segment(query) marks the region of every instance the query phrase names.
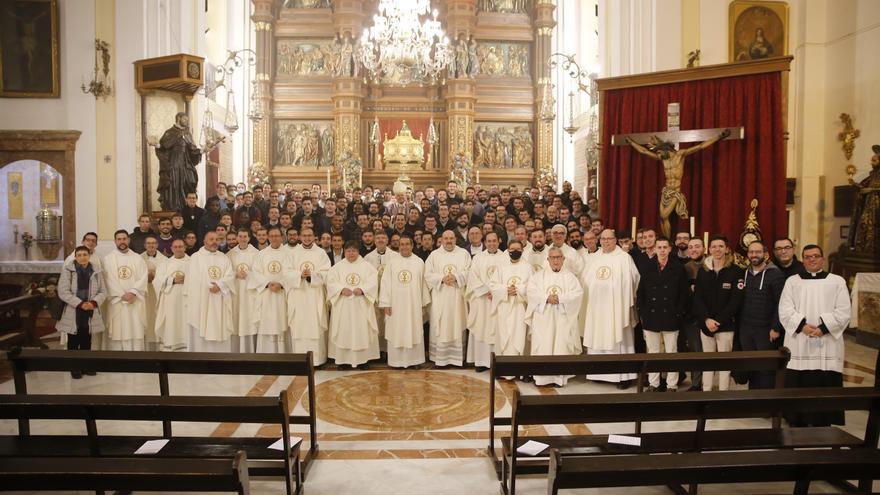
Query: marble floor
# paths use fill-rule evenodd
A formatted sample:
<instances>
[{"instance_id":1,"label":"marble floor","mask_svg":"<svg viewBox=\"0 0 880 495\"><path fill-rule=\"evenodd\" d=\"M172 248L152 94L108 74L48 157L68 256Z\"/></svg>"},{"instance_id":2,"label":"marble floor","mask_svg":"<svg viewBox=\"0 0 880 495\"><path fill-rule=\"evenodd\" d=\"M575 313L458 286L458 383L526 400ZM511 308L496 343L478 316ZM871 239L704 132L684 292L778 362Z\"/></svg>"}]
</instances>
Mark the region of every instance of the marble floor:
<instances>
[{"instance_id":1,"label":"marble floor","mask_svg":"<svg viewBox=\"0 0 880 495\"><path fill-rule=\"evenodd\" d=\"M359 494L500 494L498 482L487 454L488 373L478 373L473 370L391 370L375 365L370 371L318 371L316 378L317 407L320 453L309 474L305 491L309 494L334 494L353 490ZM272 396L285 389L297 411L304 412L308 404L304 402L305 380L301 378L277 377L180 376L171 376L171 394ZM31 393L134 394L158 394L158 383L154 375L102 374L73 381L69 374L45 372L29 376L28 385ZM847 386L872 386L877 351L847 341L845 379ZM182 423L174 429L181 434L207 434L219 436L279 436L279 429L268 425ZM515 385L525 394L611 393L633 393L634 389L619 391L614 387L577 378L561 389L535 388L532 384L499 383L498 397L509 397ZM572 425L549 425L532 429L526 434L632 433L632 424ZM790 483L745 485L708 485L701 487L700 494L792 493ZM161 425L155 422L99 422L99 431L111 433L161 434ZM82 423L61 421L34 421L33 432L85 434ZM546 477L538 476L518 480L518 492L525 495L546 493ZM283 494L283 483L270 480L252 481L252 494ZM766 425L765 420L710 421L709 428L742 428ZM602 489L602 494L669 494L665 487L648 488ZM861 436L868 416L864 413L848 413L846 429ZM693 428L693 423L681 422L646 423L645 432ZM0 372L0 393L14 392L7 373ZM16 433L15 422L0 420L0 434ZM811 493L836 493L834 488L818 482ZM509 401L498 400L496 410L501 414L510 414ZM308 429L293 425L295 434L305 436ZM599 490L576 490L569 493L599 493Z\"/></svg>"}]
</instances>

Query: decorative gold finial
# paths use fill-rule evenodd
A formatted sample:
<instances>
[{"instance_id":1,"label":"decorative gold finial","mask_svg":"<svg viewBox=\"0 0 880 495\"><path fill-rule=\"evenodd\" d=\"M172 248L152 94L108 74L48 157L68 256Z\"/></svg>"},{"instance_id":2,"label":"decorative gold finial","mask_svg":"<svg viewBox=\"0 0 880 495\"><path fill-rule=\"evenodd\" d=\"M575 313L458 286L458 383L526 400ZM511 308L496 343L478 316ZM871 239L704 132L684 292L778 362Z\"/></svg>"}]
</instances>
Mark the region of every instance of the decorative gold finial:
<instances>
[{"instance_id":1,"label":"decorative gold finial","mask_svg":"<svg viewBox=\"0 0 880 495\"><path fill-rule=\"evenodd\" d=\"M844 128L838 135L838 140L842 142L842 149L847 161L851 160L855 145L855 140L860 137L860 130L853 127L852 117L846 113L841 113L839 118ZM849 184L854 184L854 175L857 170L855 166L850 163L846 168Z\"/></svg>"}]
</instances>

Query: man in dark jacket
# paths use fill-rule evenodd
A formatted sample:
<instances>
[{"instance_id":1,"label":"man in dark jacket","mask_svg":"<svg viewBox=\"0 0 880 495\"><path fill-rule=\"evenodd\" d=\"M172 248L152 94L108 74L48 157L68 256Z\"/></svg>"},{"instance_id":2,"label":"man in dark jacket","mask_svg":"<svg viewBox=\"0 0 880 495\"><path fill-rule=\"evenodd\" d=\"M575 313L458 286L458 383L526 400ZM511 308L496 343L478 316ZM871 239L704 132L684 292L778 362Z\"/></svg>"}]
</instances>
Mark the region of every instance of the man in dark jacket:
<instances>
[{"instance_id":1,"label":"man in dark jacket","mask_svg":"<svg viewBox=\"0 0 880 495\"><path fill-rule=\"evenodd\" d=\"M793 241L788 238L779 238L774 243L774 263L782 272L786 279L803 271L804 267L802 262L797 259L794 250Z\"/></svg>"},{"instance_id":2,"label":"man in dark jacket","mask_svg":"<svg viewBox=\"0 0 880 495\"><path fill-rule=\"evenodd\" d=\"M638 309L648 353L661 353L661 339L665 353L677 353L677 340L688 305L690 290L687 275L681 263L670 257L671 247L669 240L660 236L656 241L656 256L644 264L638 289L636 305ZM650 391L677 390L679 372L668 372L665 383L661 384L660 373L648 373Z\"/></svg>"},{"instance_id":3,"label":"man in dark jacket","mask_svg":"<svg viewBox=\"0 0 880 495\"><path fill-rule=\"evenodd\" d=\"M151 217L147 214L141 214L138 219L138 226L131 232L130 237L129 248L133 251L139 254L145 251L144 243L147 237L155 237L155 234L151 228Z\"/></svg>"},{"instance_id":4,"label":"man in dark jacket","mask_svg":"<svg viewBox=\"0 0 880 495\"><path fill-rule=\"evenodd\" d=\"M750 265L745 272L743 302L739 317L739 341L743 351L762 350L769 350L777 348L781 345L785 332L779 320L778 305L786 279L782 272L769 260L766 246L760 241L753 241L748 247L747 255ZM774 371L755 371L749 373L749 389L774 388Z\"/></svg>"},{"instance_id":5,"label":"man in dark jacket","mask_svg":"<svg viewBox=\"0 0 880 495\"><path fill-rule=\"evenodd\" d=\"M194 191L186 194L185 200L186 204L181 210L181 214L184 220L183 229L196 233L198 229L198 225L199 221L206 211L196 205L198 196Z\"/></svg>"},{"instance_id":6,"label":"man in dark jacket","mask_svg":"<svg viewBox=\"0 0 880 495\"><path fill-rule=\"evenodd\" d=\"M730 254L726 237L717 234L710 241L709 249L710 253L697 275L693 303L693 314L702 332L701 339L704 352L732 352L736 321L742 301L744 283L742 270L732 262L734 257ZM712 391L715 372L703 372L702 391ZM729 390L730 371L719 371L719 390Z\"/></svg>"}]
</instances>

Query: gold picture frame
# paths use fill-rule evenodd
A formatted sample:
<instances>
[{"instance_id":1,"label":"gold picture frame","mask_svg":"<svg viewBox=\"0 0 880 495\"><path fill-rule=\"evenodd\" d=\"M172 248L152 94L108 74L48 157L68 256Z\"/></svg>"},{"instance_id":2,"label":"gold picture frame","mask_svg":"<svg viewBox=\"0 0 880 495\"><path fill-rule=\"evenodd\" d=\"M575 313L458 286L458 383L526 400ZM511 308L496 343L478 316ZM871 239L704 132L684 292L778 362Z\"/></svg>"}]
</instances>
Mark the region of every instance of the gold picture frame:
<instances>
[{"instance_id":1,"label":"gold picture frame","mask_svg":"<svg viewBox=\"0 0 880 495\"><path fill-rule=\"evenodd\" d=\"M7 172L7 190L8 204L7 202L8 212L7 217L11 220L19 220L23 219L23 174L20 172Z\"/></svg>"},{"instance_id":2,"label":"gold picture frame","mask_svg":"<svg viewBox=\"0 0 880 495\"><path fill-rule=\"evenodd\" d=\"M787 55L788 51L789 21L789 6L786 2L772 1L736 0L729 5L729 62L749 61Z\"/></svg>"},{"instance_id":3,"label":"gold picture frame","mask_svg":"<svg viewBox=\"0 0 880 495\"><path fill-rule=\"evenodd\" d=\"M15 98L60 98L59 30L58 0L6 0L0 3L0 97Z\"/></svg>"}]
</instances>

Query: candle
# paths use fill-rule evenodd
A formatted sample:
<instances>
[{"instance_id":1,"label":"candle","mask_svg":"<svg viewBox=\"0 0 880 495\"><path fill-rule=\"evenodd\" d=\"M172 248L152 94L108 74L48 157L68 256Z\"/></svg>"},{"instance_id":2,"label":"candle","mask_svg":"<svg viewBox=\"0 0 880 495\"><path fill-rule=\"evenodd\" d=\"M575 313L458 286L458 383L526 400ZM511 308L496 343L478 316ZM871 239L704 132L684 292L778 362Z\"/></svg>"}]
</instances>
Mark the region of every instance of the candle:
<instances>
[{"instance_id":1,"label":"candle","mask_svg":"<svg viewBox=\"0 0 880 495\"><path fill-rule=\"evenodd\" d=\"M327 176L327 187L328 195L332 189L331 186L331 173L329 167L326 172Z\"/></svg>"},{"instance_id":2,"label":"candle","mask_svg":"<svg viewBox=\"0 0 880 495\"><path fill-rule=\"evenodd\" d=\"M631 235L634 240L636 238L637 222L637 217L633 216L631 222L632 227L631 228Z\"/></svg>"},{"instance_id":3,"label":"candle","mask_svg":"<svg viewBox=\"0 0 880 495\"><path fill-rule=\"evenodd\" d=\"M690 220L690 227L689 232L691 237L694 237L695 233L695 217L691 215Z\"/></svg>"},{"instance_id":4,"label":"candle","mask_svg":"<svg viewBox=\"0 0 880 495\"><path fill-rule=\"evenodd\" d=\"M709 243L709 235L708 231L704 231L703 236L703 242L706 249L708 249Z\"/></svg>"},{"instance_id":5,"label":"candle","mask_svg":"<svg viewBox=\"0 0 880 495\"><path fill-rule=\"evenodd\" d=\"M346 171L343 167L342 174L342 178L343 190L346 191L347 191L347 187L348 185L346 179Z\"/></svg>"},{"instance_id":6,"label":"candle","mask_svg":"<svg viewBox=\"0 0 880 495\"><path fill-rule=\"evenodd\" d=\"M455 180L454 173L454 171L450 171L450 180L453 181Z\"/></svg>"},{"instance_id":7,"label":"candle","mask_svg":"<svg viewBox=\"0 0 880 495\"><path fill-rule=\"evenodd\" d=\"M358 186L359 188L363 188L362 179L363 172L361 168L359 171L358 178Z\"/></svg>"},{"instance_id":8,"label":"candle","mask_svg":"<svg viewBox=\"0 0 880 495\"><path fill-rule=\"evenodd\" d=\"M480 172L478 169L476 172L476 183L479 184L480 184Z\"/></svg>"}]
</instances>

